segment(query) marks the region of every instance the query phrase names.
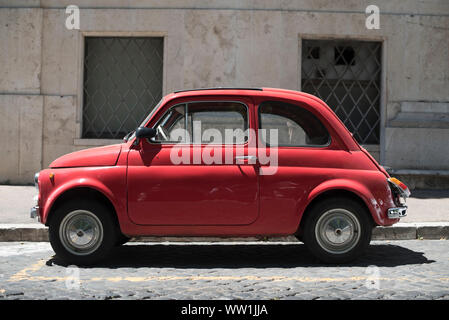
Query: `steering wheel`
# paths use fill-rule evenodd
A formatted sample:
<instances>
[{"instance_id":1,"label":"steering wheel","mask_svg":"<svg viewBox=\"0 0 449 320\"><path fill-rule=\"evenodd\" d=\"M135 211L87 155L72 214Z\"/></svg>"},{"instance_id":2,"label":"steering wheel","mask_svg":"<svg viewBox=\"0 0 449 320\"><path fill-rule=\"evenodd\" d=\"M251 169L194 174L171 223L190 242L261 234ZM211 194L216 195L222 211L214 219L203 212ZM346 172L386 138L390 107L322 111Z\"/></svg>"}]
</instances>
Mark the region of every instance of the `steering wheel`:
<instances>
[{"instance_id":1,"label":"steering wheel","mask_svg":"<svg viewBox=\"0 0 449 320\"><path fill-rule=\"evenodd\" d=\"M161 134L160 135L165 139L163 140L167 141L169 140L166 133L164 131L161 126L158 126L157 128L157 132Z\"/></svg>"}]
</instances>

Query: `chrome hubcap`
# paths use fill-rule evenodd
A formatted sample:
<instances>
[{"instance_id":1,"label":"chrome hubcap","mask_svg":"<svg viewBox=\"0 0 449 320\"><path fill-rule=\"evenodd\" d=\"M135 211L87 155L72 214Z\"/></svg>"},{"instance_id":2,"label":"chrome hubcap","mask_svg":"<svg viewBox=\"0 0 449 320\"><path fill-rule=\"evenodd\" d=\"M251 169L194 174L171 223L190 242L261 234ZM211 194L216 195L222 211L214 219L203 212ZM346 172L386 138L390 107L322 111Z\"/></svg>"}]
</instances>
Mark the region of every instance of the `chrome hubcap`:
<instances>
[{"instance_id":1,"label":"chrome hubcap","mask_svg":"<svg viewBox=\"0 0 449 320\"><path fill-rule=\"evenodd\" d=\"M356 216L351 212L345 209L331 209L324 213L319 219L315 228L315 234L319 245L326 251L333 254L342 254L348 252L356 246L360 238L360 231L361 229L360 224Z\"/></svg>"},{"instance_id":2,"label":"chrome hubcap","mask_svg":"<svg viewBox=\"0 0 449 320\"><path fill-rule=\"evenodd\" d=\"M66 216L61 223L59 231L59 235L62 243L65 248L66 249L73 254L78 255L88 255L95 251L101 245L103 238L103 228L101 223L97 217L91 212L84 210L75 210Z\"/></svg>"}]
</instances>

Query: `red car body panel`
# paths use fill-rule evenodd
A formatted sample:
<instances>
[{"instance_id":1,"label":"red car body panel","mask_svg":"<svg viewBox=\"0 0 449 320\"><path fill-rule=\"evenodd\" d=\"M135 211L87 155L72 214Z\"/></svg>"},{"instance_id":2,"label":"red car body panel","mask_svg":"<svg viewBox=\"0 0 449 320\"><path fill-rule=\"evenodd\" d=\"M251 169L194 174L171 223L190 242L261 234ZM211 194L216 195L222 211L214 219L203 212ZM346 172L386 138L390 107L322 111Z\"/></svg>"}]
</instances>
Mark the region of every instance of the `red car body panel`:
<instances>
[{"instance_id":1,"label":"red car body panel","mask_svg":"<svg viewBox=\"0 0 449 320\"><path fill-rule=\"evenodd\" d=\"M122 144L115 144L117 145L112 145L88 149L75 152L67 154L58 158L52 162L49 166L51 168L59 168L82 167L107 166L114 166L117 162L121 150Z\"/></svg>"},{"instance_id":2,"label":"red car body panel","mask_svg":"<svg viewBox=\"0 0 449 320\"><path fill-rule=\"evenodd\" d=\"M188 235L242 236L261 235L288 235L296 232L306 209L313 200L328 191L343 190L360 198L365 204L377 225L392 225L400 219L388 219L387 209L395 206L392 193L387 182L388 174L357 143L339 119L323 101L311 95L294 91L264 88L263 90L204 90L175 93L166 96L147 124L151 128L163 113L172 106L183 102L220 100L241 102L248 106L250 128L258 129L258 105L264 101L281 101L299 105L313 113L327 129L331 137L329 145L322 147L278 147L278 171L272 175L260 175L258 170L266 170L265 166L258 164L187 164L173 165L170 161L170 152L175 145L151 143L144 138L138 146L133 146L134 138L123 144L85 150L66 155L56 160L39 174L39 213L41 222L47 224L54 202L66 192L75 188L91 188L103 194L113 206L116 212L122 233L130 236L149 235L183 236ZM257 152L257 146L250 140L245 146L245 152ZM198 146L185 145L181 147L192 150ZM232 157L237 153L232 146Z\"/></svg>"},{"instance_id":3,"label":"red car body panel","mask_svg":"<svg viewBox=\"0 0 449 320\"><path fill-rule=\"evenodd\" d=\"M150 225L244 225L254 222L258 215L258 177L255 168L250 165L203 165L170 165L170 148L163 147L159 150L151 146L149 151L142 155L140 150L131 150L128 159L128 206L130 219L137 224ZM157 212L157 214L148 214L151 212Z\"/></svg>"}]
</instances>

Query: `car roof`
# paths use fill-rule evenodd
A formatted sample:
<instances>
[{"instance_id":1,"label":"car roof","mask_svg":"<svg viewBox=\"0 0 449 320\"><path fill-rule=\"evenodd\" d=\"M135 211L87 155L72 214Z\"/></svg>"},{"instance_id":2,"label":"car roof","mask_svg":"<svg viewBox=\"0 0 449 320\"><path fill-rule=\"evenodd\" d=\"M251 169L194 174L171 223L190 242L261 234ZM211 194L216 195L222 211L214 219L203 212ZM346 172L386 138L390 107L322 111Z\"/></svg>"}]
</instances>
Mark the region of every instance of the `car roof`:
<instances>
[{"instance_id":1,"label":"car roof","mask_svg":"<svg viewBox=\"0 0 449 320\"><path fill-rule=\"evenodd\" d=\"M188 92L193 91L204 91L206 90L211 91L230 90L252 90L261 91L264 89L262 88L245 87L239 88L241 87L209 87L211 88L206 88L190 89L174 91L174 93Z\"/></svg>"},{"instance_id":2,"label":"car roof","mask_svg":"<svg viewBox=\"0 0 449 320\"><path fill-rule=\"evenodd\" d=\"M292 90L276 88L264 87L213 87L209 88L203 88L184 90L179 90L169 94L165 96L166 101L168 101L177 98L194 96L203 95L229 95L252 96L270 96L274 98L282 96L289 96L293 99L298 99L302 97L307 98L314 100L326 108L330 109L325 102L313 95L304 92Z\"/></svg>"},{"instance_id":3,"label":"car roof","mask_svg":"<svg viewBox=\"0 0 449 320\"><path fill-rule=\"evenodd\" d=\"M183 90L177 90L167 96L175 95L177 97L183 96L202 95L257 95L262 92L265 94L270 93L274 94L279 93L289 93L294 94L312 96L303 92L291 90L277 88L259 87L212 87L208 88L203 88Z\"/></svg>"}]
</instances>

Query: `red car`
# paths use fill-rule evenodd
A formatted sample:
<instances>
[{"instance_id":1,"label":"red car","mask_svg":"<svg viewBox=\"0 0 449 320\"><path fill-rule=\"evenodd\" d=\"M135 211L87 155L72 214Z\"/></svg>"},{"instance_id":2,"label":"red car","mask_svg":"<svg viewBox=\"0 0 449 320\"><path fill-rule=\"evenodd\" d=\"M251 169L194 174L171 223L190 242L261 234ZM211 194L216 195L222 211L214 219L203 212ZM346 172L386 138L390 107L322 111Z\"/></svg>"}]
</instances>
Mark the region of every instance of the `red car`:
<instances>
[{"instance_id":1,"label":"red car","mask_svg":"<svg viewBox=\"0 0 449 320\"><path fill-rule=\"evenodd\" d=\"M113 247L124 243L133 236L275 236L296 235L320 261L331 263L345 263L361 255L369 244L374 226L390 226L406 215L405 198L411 194L403 183L389 175L356 141L336 115L321 99L305 93L273 88L218 88L174 92L164 97L138 128L126 136L123 143L79 151L62 156L35 175L39 193L37 206L32 208L31 215L49 227L50 242L57 256L70 263L79 264L93 263L105 257Z\"/></svg>"}]
</instances>

